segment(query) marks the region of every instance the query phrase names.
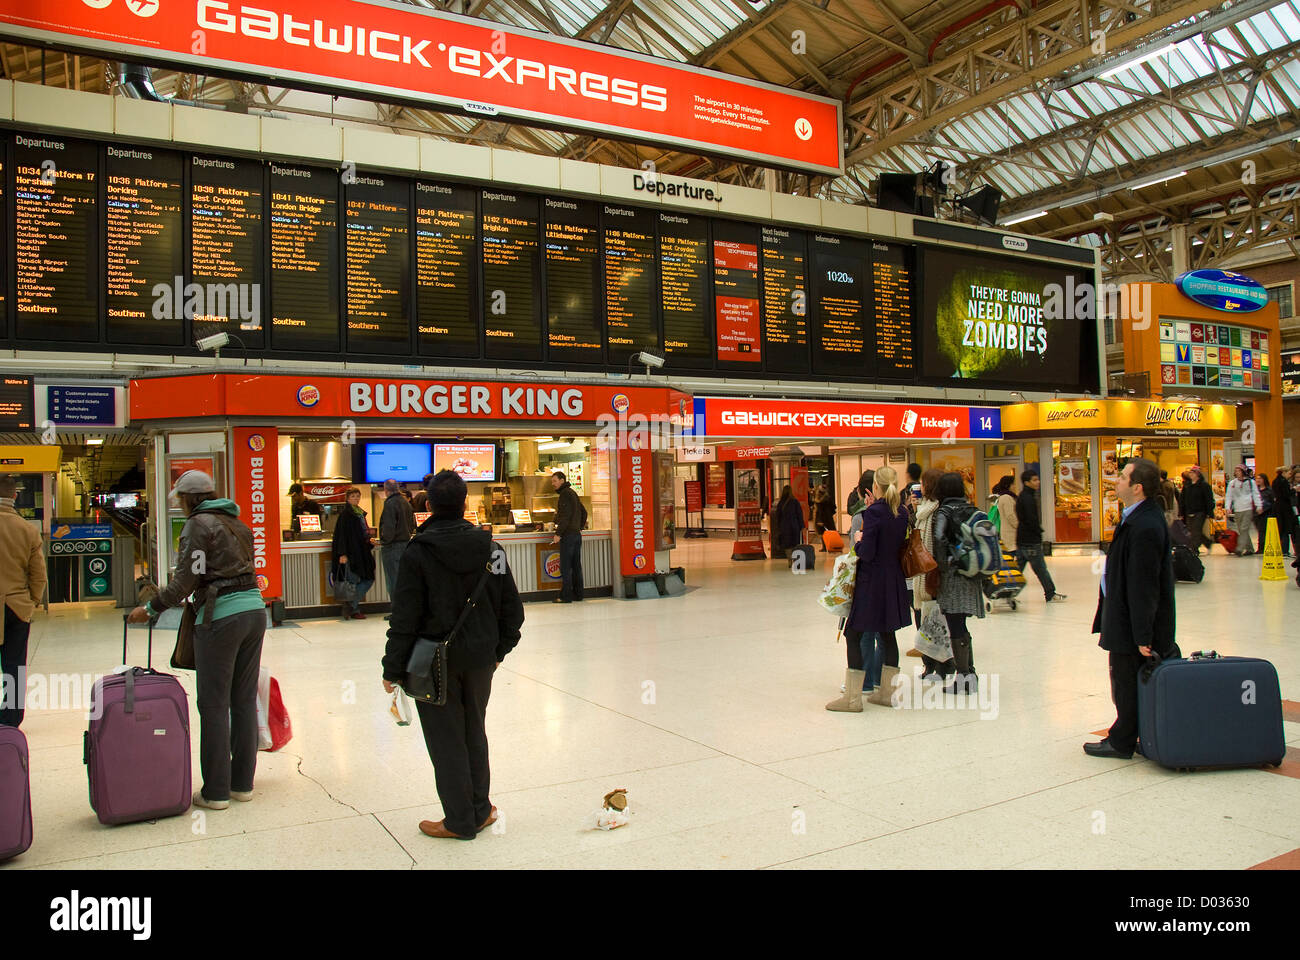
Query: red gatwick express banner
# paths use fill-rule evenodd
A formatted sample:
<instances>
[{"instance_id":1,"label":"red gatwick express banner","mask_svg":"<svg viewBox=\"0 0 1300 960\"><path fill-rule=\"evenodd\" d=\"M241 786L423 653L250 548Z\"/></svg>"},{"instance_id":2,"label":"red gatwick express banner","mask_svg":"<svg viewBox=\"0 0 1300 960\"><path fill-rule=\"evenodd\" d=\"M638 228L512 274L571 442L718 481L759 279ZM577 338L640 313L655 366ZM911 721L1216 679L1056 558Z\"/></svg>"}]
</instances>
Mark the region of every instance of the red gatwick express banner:
<instances>
[{"instance_id":1,"label":"red gatwick express banner","mask_svg":"<svg viewBox=\"0 0 1300 960\"><path fill-rule=\"evenodd\" d=\"M865 403L851 401L797 400L698 397L693 400L693 437L836 438L998 439L1002 437L1000 410L994 407L970 407L942 405Z\"/></svg>"},{"instance_id":2,"label":"red gatwick express banner","mask_svg":"<svg viewBox=\"0 0 1300 960\"><path fill-rule=\"evenodd\" d=\"M603 46L383 0L45 0L0 0L0 36L146 63L166 63L184 71L248 77L262 82L346 91L348 95L400 100L473 114L493 116L742 158L748 161L829 174L843 173L839 101Z\"/></svg>"},{"instance_id":3,"label":"red gatwick express banner","mask_svg":"<svg viewBox=\"0 0 1300 960\"><path fill-rule=\"evenodd\" d=\"M235 427L232 432L231 469L232 485L231 497L239 507L241 520L252 529L254 543L254 567L261 593L268 600L282 597L279 515L278 432L275 427Z\"/></svg>"}]
</instances>

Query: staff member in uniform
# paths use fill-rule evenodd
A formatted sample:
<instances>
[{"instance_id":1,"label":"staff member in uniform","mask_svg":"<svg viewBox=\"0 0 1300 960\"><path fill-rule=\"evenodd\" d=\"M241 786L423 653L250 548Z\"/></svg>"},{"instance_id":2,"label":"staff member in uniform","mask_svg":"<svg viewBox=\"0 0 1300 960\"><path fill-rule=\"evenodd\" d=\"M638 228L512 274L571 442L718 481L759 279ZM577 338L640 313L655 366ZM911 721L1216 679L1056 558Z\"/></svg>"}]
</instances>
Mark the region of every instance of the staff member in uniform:
<instances>
[{"instance_id":1,"label":"staff member in uniform","mask_svg":"<svg viewBox=\"0 0 1300 960\"><path fill-rule=\"evenodd\" d=\"M301 483L293 483L288 490L291 501L291 530L295 535L301 532L298 518L305 513L321 517L322 513L319 503L306 497Z\"/></svg>"}]
</instances>

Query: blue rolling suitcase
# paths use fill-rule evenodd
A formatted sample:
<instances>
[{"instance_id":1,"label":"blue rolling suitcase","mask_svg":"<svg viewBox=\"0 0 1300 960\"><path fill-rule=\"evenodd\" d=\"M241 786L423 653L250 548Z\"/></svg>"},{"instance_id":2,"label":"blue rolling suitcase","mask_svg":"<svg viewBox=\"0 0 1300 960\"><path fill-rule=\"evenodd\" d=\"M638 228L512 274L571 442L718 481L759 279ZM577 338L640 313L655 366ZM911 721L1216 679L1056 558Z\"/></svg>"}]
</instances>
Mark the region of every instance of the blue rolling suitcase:
<instances>
[{"instance_id":1,"label":"blue rolling suitcase","mask_svg":"<svg viewBox=\"0 0 1300 960\"><path fill-rule=\"evenodd\" d=\"M1267 660L1238 657L1221 657L1214 652L1193 654L1189 659L1169 659L1143 669L1139 679L1138 697L1140 750L1145 757L1168 768L1187 769L1199 767L1280 765L1286 752L1280 690L1276 669Z\"/></svg>"}]
</instances>

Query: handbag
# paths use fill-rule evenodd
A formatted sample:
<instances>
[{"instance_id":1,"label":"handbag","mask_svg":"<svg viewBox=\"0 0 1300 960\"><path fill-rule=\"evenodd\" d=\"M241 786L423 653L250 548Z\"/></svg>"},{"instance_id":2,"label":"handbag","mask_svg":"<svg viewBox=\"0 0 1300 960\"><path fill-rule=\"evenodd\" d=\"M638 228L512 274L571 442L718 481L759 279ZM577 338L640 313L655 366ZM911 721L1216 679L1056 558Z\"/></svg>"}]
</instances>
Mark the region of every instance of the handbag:
<instances>
[{"instance_id":1,"label":"handbag","mask_svg":"<svg viewBox=\"0 0 1300 960\"><path fill-rule=\"evenodd\" d=\"M905 577L910 578L925 574L937 568L937 562L924 545L919 529L913 528L909 537L905 542L900 557L902 571Z\"/></svg>"},{"instance_id":2,"label":"handbag","mask_svg":"<svg viewBox=\"0 0 1300 960\"><path fill-rule=\"evenodd\" d=\"M942 663L953 658L951 636L945 619L938 603L934 601L927 601L922 604L921 613L921 621L914 644L915 648L925 656Z\"/></svg>"},{"instance_id":3,"label":"handbag","mask_svg":"<svg viewBox=\"0 0 1300 960\"><path fill-rule=\"evenodd\" d=\"M405 679L401 686L413 700L437 706L445 706L447 694L447 648L459 633L472 609L476 606L487 583L491 570L490 564L485 570L450 632L441 641L423 637L417 639L407 663Z\"/></svg>"},{"instance_id":4,"label":"handbag","mask_svg":"<svg viewBox=\"0 0 1300 960\"><path fill-rule=\"evenodd\" d=\"M1203 537L1207 540L1213 541L1215 530L1213 520L1207 516L1203 523L1202 530Z\"/></svg>"},{"instance_id":5,"label":"handbag","mask_svg":"<svg viewBox=\"0 0 1300 960\"><path fill-rule=\"evenodd\" d=\"M330 577L333 594L336 601L340 603L348 603L356 599L356 585L347 579L345 574L343 578L336 577L331 573Z\"/></svg>"},{"instance_id":6,"label":"handbag","mask_svg":"<svg viewBox=\"0 0 1300 960\"><path fill-rule=\"evenodd\" d=\"M197 606L188 600L182 606L181 620L178 628L176 644L170 659L171 668L178 669L196 670L194 647L194 636L197 620Z\"/></svg>"}]
</instances>

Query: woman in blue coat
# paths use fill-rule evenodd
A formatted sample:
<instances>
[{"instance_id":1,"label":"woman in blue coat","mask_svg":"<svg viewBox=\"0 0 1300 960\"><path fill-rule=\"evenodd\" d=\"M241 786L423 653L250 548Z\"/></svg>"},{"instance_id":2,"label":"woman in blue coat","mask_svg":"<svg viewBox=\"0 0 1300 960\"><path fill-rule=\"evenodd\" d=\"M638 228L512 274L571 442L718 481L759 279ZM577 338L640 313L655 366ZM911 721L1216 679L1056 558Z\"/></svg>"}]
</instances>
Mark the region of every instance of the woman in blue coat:
<instances>
[{"instance_id":1,"label":"woman in blue coat","mask_svg":"<svg viewBox=\"0 0 1300 960\"><path fill-rule=\"evenodd\" d=\"M902 508L896 472L888 466L876 469L873 485L875 500L863 514L862 536L855 546L858 562L853 602L847 624L848 629L864 634L879 633L883 665L879 687L868 697L868 702L884 706L890 706L894 678L898 673L899 654L895 631L911 623L911 611L901 564L901 554L908 532L908 512ZM844 695L826 705L827 710L859 713L862 709L861 688L865 674L861 645L847 643L848 666Z\"/></svg>"}]
</instances>

